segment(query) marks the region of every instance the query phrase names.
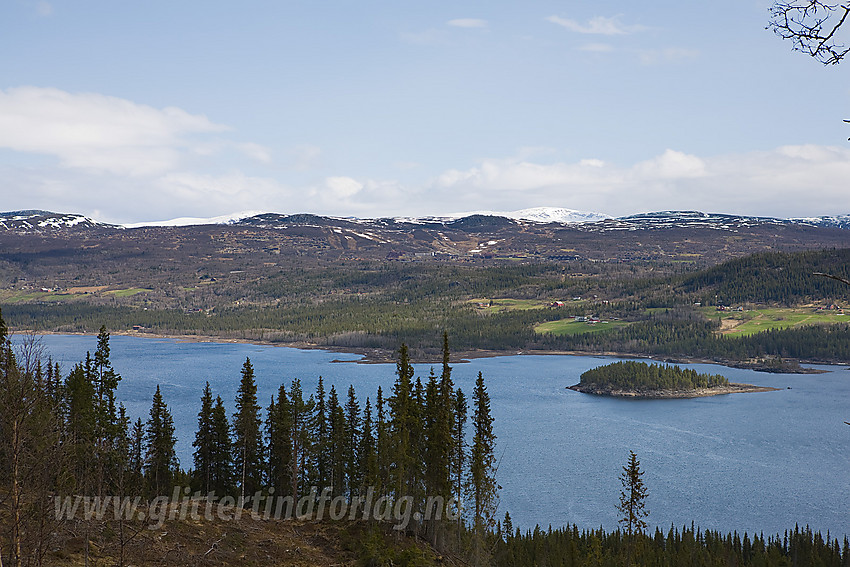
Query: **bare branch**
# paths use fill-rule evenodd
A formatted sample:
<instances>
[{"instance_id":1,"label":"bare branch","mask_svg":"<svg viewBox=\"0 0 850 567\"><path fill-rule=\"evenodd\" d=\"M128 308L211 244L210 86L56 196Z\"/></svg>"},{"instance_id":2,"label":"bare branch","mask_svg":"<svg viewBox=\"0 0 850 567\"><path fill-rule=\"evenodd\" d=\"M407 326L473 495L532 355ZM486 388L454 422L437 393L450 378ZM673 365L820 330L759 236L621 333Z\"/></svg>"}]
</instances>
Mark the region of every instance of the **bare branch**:
<instances>
[{"instance_id":1,"label":"bare branch","mask_svg":"<svg viewBox=\"0 0 850 567\"><path fill-rule=\"evenodd\" d=\"M845 284L850 286L850 280L845 279L841 277L829 274L818 272L814 272L813 275L826 277L829 278L839 281Z\"/></svg>"},{"instance_id":2,"label":"bare branch","mask_svg":"<svg viewBox=\"0 0 850 567\"><path fill-rule=\"evenodd\" d=\"M832 2L821 0L778 0L770 8L771 19L768 28L782 38L792 41L793 49L807 54L826 65L838 64L850 51L840 38L839 33L850 15L850 2L845 0L841 2Z\"/></svg>"}]
</instances>

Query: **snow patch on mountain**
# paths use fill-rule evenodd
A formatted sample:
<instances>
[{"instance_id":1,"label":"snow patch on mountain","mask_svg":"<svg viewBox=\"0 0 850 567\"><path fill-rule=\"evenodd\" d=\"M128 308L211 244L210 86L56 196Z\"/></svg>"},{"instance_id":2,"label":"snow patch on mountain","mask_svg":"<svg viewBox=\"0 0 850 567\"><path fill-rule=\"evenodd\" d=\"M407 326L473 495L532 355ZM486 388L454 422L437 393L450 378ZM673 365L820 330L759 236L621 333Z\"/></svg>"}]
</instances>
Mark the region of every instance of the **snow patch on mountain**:
<instances>
[{"instance_id":1,"label":"snow patch on mountain","mask_svg":"<svg viewBox=\"0 0 850 567\"><path fill-rule=\"evenodd\" d=\"M135 223L129 223L121 225L124 228L161 227L173 227L203 225L210 225L223 224L225 225L234 224L244 219L260 215L265 213L265 211L244 211L210 218L194 217L182 217L168 220L158 221L150 221Z\"/></svg>"},{"instance_id":2,"label":"snow patch on mountain","mask_svg":"<svg viewBox=\"0 0 850 567\"><path fill-rule=\"evenodd\" d=\"M548 207L536 207L507 212L503 212L484 210L473 211L436 216L414 217L394 217L397 222L415 223L432 222L450 222L476 215L500 217L516 220L521 220L544 223L579 224L596 222L614 217L603 213L580 211L566 208Z\"/></svg>"},{"instance_id":3,"label":"snow patch on mountain","mask_svg":"<svg viewBox=\"0 0 850 567\"><path fill-rule=\"evenodd\" d=\"M41 210L20 210L0 213L0 228L7 230L40 231L37 229L60 229L76 227L109 227L113 225L100 222L80 214L64 214Z\"/></svg>"}]
</instances>

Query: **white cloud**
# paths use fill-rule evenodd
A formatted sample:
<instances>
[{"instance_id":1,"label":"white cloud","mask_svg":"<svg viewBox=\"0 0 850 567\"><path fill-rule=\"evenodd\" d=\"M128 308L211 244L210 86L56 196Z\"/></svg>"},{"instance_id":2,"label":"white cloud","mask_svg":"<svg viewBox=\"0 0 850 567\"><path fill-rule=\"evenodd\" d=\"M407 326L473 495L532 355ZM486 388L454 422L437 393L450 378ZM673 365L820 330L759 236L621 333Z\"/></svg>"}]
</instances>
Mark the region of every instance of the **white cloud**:
<instances>
[{"instance_id":1,"label":"white cloud","mask_svg":"<svg viewBox=\"0 0 850 567\"><path fill-rule=\"evenodd\" d=\"M182 152L193 145L189 136L225 131L226 127L212 122L204 116L190 114L174 106L159 109L118 98L92 93L70 93L53 88L19 87L0 91L0 148L57 156L64 166L127 175L148 175L161 173L177 166Z\"/></svg>"},{"instance_id":2,"label":"white cloud","mask_svg":"<svg viewBox=\"0 0 850 567\"><path fill-rule=\"evenodd\" d=\"M702 177L706 175L706 163L698 157L669 149L665 153L650 160L642 162L634 166L633 170L639 177L652 180L690 178Z\"/></svg>"},{"instance_id":3,"label":"white cloud","mask_svg":"<svg viewBox=\"0 0 850 567\"><path fill-rule=\"evenodd\" d=\"M643 31L648 28L640 25L631 25L623 24L620 20L620 16L608 17L601 16L593 17L584 24L572 19L557 16L553 15L546 18L547 21L563 27L570 31L585 34L606 35L610 36L617 35L625 35Z\"/></svg>"},{"instance_id":4,"label":"white cloud","mask_svg":"<svg viewBox=\"0 0 850 567\"><path fill-rule=\"evenodd\" d=\"M605 166L605 162L603 160L592 158L588 159L584 159L580 160L579 165L587 167L593 167L600 168Z\"/></svg>"},{"instance_id":5,"label":"white cloud","mask_svg":"<svg viewBox=\"0 0 850 567\"><path fill-rule=\"evenodd\" d=\"M482 19L464 18L454 19L448 21L447 24L448 26L464 28L484 28L488 27L488 22Z\"/></svg>"},{"instance_id":6,"label":"white cloud","mask_svg":"<svg viewBox=\"0 0 850 567\"><path fill-rule=\"evenodd\" d=\"M330 192L330 196L333 198L347 199L353 196L362 190L364 186L363 184L350 177L330 177L325 180L325 186Z\"/></svg>"},{"instance_id":7,"label":"white cloud","mask_svg":"<svg viewBox=\"0 0 850 567\"><path fill-rule=\"evenodd\" d=\"M269 163L272 161L271 152L267 147L254 143L240 143L235 145L244 155L256 161L263 163Z\"/></svg>"},{"instance_id":8,"label":"white cloud","mask_svg":"<svg viewBox=\"0 0 850 567\"><path fill-rule=\"evenodd\" d=\"M850 149L813 146L785 146L771 151L708 157L701 157L669 149L659 156L628 166L618 166L595 159L583 159L576 163L557 163L543 164L514 159L488 159L467 170L449 170L435 178L429 192L429 199L451 202L455 209L474 209L483 199L491 210L513 210L532 202L619 215L651 210L686 209L743 214L797 216L848 213L846 182L850 177Z\"/></svg>"},{"instance_id":9,"label":"white cloud","mask_svg":"<svg viewBox=\"0 0 850 567\"><path fill-rule=\"evenodd\" d=\"M811 145L781 147L767 151L704 157L672 149L634 164L619 164L593 157L558 161L553 155L522 150L517 157L483 160L471 167L448 170L425 182L409 185L390 180L334 176L292 187L275 179L234 171L219 175L174 170L152 178L107 174L92 175L89 170L52 167L0 166L0 178L4 179L3 204L7 210L33 208L92 214L111 222L132 222L188 216L210 217L247 209L271 211L364 216L439 214L455 210L518 210L529 206L548 205L620 215L652 210L686 210L780 216L803 216L849 213L846 185L850 175L850 149Z\"/></svg>"}]
</instances>

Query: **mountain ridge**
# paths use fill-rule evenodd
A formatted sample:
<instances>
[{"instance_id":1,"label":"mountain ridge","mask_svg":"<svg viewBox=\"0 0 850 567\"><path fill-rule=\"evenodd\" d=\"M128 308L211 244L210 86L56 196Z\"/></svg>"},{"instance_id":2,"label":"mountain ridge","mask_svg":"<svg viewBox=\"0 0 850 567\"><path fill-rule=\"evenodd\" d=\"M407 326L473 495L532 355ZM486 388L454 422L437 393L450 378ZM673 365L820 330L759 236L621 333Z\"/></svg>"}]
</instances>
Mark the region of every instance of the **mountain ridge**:
<instances>
[{"instance_id":1,"label":"mountain ridge","mask_svg":"<svg viewBox=\"0 0 850 567\"><path fill-rule=\"evenodd\" d=\"M36 209L0 212L0 228L20 232L38 232L42 229L96 228L127 229L221 225L239 225L272 227L277 224L310 224L326 226L333 224L358 225L377 225L385 228L391 225L440 225L457 227L505 224L501 219L518 223L558 224L598 231L662 229L676 227L732 229L760 224L794 224L808 226L850 229L850 214L787 218L692 211L651 211L615 217L601 213L554 207L537 207L508 212L482 211L418 217L342 217L307 213L285 214L269 212L247 211L214 217L182 217L168 220L118 224L105 223L78 213L60 213Z\"/></svg>"}]
</instances>

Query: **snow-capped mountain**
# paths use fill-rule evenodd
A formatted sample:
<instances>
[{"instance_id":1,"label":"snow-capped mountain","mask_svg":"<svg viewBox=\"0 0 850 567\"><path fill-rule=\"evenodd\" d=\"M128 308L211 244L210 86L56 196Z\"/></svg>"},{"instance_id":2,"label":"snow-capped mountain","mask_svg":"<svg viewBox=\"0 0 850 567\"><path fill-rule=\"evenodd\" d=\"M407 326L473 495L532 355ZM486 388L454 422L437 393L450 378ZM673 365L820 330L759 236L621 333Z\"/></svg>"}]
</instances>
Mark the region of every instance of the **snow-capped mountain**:
<instances>
[{"instance_id":1,"label":"snow-capped mountain","mask_svg":"<svg viewBox=\"0 0 850 567\"><path fill-rule=\"evenodd\" d=\"M283 228L287 226L334 226L348 228L359 226L380 229L405 230L404 225L439 225L454 229L471 230L526 223L558 224L568 228L596 232L645 230L679 228L694 228L732 231L762 225L795 225L824 228L850 229L850 214L786 219L781 218L724 214L693 211L669 211L649 212L619 217L613 217L604 213L579 211L571 209L550 207L538 207L507 212L485 211L474 211L437 216L378 218L337 217L308 214L287 215L254 211L247 211L214 217L185 217L168 220L133 223L118 225L103 223L83 215L58 213L41 210L27 210L0 212L0 230L28 233L94 229L108 230L131 229L146 227L172 227L218 225L231 225L273 228Z\"/></svg>"},{"instance_id":2,"label":"snow-capped mountain","mask_svg":"<svg viewBox=\"0 0 850 567\"><path fill-rule=\"evenodd\" d=\"M536 207L507 212L488 211L482 210L435 216L415 217L395 217L394 221L412 223L448 222L472 216L489 216L506 218L516 220L522 220L545 223L578 224L598 221L611 218L611 216L603 213L580 211L566 208L548 207Z\"/></svg>"},{"instance_id":3,"label":"snow-capped mountain","mask_svg":"<svg viewBox=\"0 0 850 567\"><path fill-rule=\"evenodd\" d=\"M850 229L850 214L844 214L846 215L827 216L803 218L793 218L788 220L800 224L810 224L814 226L831 227L845 229Z\"/></svg>"},{"instance_id":4,"label":"snow-capped mountain","mask_svg":"<svg viewBox=\"0 0 850 567\"><path fill-rule=\"evenodd\" d=\"M135 223L128 223L120 225L124 228L140 228L145 227L168 226L174 227L181 226L206 225L223 224L234 224L242 220L263 214L265 211L244 211L210 218L194 217L182 217L168 220L158 221L150 221Z\"/></svg>"},{"instance_id":5,"label":"snow-capped mountain","mask_svg":"<svg viewBox=\"0 0 850 567\"><path fill-rule=\"evenodd\" d=\"M504 216L518 220L527 220L548 223L577 224L595 222L613 217L603 213L581 211L563 208L545 207L536 207L505 213L499 216Z\"/></svg>"},{"instance_id":6,"label":"snow-capped mountain","mask_svg":"<svg viewBox=\"0 0 850 567\"><path fill-rule=\"evenodd\" d=\"M115 227L108 224L97 221L83 215L55 213L42 210L23 210L0 213L0 229L10 230L22 232L38 232L43 230L58 229L104 227Z\"/></svg>"},{"instance_id":7,"label":"snow-capped mountain","mask_svg":"<svg viewBox=\"0 0 850 567\"><path fill-rule=\"evenodd\" d=\"M643 213L608 219L586 226L590 230L602 231L625 230L631 231L638 230L679 228L703 228L721 230L731 230L765 224L795 224L792 220L769 217L762 217L709 213L697 211L660 211Z\"/></svg>"}]
</instances>

